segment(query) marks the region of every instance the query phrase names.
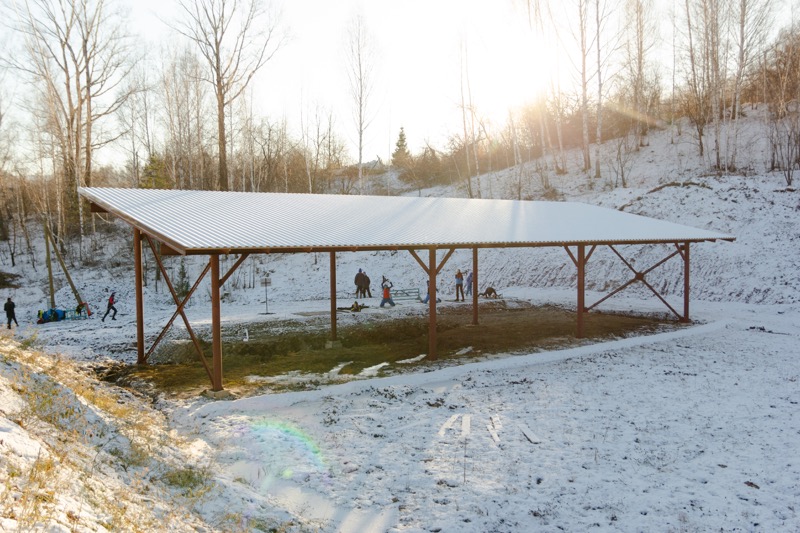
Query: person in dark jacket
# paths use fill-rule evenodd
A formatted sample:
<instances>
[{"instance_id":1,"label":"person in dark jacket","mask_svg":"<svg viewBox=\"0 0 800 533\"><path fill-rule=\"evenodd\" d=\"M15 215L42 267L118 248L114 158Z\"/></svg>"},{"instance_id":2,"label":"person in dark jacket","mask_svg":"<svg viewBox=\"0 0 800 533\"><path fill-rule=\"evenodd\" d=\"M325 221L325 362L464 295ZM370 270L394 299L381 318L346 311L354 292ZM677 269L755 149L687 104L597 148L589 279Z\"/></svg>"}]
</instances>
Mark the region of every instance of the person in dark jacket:
<instances>
[{"instance_id":1,"label":"person in dark jacket","mask_svg":"<svg viewBox=\"0 0 800 533\"><path fill-rule=\"evenodd\" d=\"M370 286L371 286L371 281L369 277L366 272L364 272L363 285L363 291L366 295L361 297L365 297L372 298Z\"/></svg>"},{"instance_id":2,"label":"person in dark jacket","mask_svg":"<svg viewBox=\"0 0 800 533\"><path fill-rule=\"evenodd\" d=\"M108 300L107 310L105 314L101 320L103 322L110 312L114 311L113 312L111 319L114 320L117 313L117 310L114 305L116 302L115 298L115 294L113 291Z\"/></svg>"},{"instance_id":3,"label":"person in dark jacket","mask_svg":"<svg viewBox=\"0 0 800 533\"><path fill-rule=\"evenodd\" d=\"M8 325L8 329L11 329L11 323L13 319L13 321L18 328L19 326L15 314L15 304L10 296L5 304L4 308L7 318Z\"/></svg>"},{"instance_id":4,"label":"person in dark jacket","mask_svg":"<svg viewBox=\"0 0 800 533\"><path fill-rule=\"evenodd\" d=\"M356 286L356 298L363 298L365 293L364 288L364 283L365 275L362 271L362 269L359 269L357 274L355 275L354 282Z\"/></svg>"}]
</instances>

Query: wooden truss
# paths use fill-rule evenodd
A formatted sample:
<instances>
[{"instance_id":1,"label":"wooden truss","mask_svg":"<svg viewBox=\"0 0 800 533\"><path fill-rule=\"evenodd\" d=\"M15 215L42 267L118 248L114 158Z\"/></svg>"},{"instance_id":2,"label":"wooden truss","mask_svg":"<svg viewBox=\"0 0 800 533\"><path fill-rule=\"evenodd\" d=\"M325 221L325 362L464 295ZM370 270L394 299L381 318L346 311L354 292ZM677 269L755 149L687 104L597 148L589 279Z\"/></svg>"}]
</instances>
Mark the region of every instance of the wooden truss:
<instances>
[{"instance_id":1,"label":"wooden truss","mask_svg":"<svg viewBox=\"0 0 800 533\"><path fill-rule=\"evenodd\" d=\"M161 260L151 237L134 228L134 244L136 287L137 325L137 364L145 364L178 317L181 317L197 354L207 373L214 391L223 390L220 293L222 286L250 254L242 254L225 275L220 275L219 253L210 255L209 261L184 297L179 297ZM689 322L689 243L674 243L675 250L649 268L638 270L611 244L607 245L632 273L633 277L593 304L585 305L585 291L586 267L598 245L577 244L574 251L568 246L563 246L577 269L577 324L576 335L579 339L585 335L585 314L611 297L637 282L641 282L682 322ZM147 350L145 351L142 260L142 242L146 242L152 251L176 307L175 311ZM183 309L203 279L211 273L212 359L210 364L203 352L201 344ZM683 314L678 313L646 279L647 275L678 255L684 262L684 305ZM437 321L436 288L437 277L456 249L452 248L440 248L447 251L444 256L437 262L437 247L429 247L427 263L417 249L407 249L429 278L429 343L428 356L435 360L437 353L436 325ZM330 251L330 293L331 341L337 341L336 251ZM472 247L473 266L472 295L473 312L472 323L477 326L479 320L478 307L478 247Z\"/></svg>"}]
</instances>

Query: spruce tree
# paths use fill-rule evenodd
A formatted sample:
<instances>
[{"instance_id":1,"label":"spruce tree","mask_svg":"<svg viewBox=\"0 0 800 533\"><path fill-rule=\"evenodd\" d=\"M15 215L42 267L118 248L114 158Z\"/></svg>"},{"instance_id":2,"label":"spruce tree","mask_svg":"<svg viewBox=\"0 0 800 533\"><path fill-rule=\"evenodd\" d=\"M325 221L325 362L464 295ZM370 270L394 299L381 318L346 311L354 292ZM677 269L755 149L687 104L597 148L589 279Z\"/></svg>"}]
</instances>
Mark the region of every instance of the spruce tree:
<instances>
[{"instance_id":1,"label":"spruce tree","mask_svg":"<svg viewBox=\"0 0 800 533\"><path fill-rule=\"evenodd\" d=\"M184 299L188 294L190 289L189 284L188 274L186 268L185 262L183 257L181 257L177 283L176 283L175 287L175 291L177 295L180 299Z\"/></svg>"},{"instance_id":2,"label":"spruce tree","mask_svg":"<svg viewBox=\"0 0 800 533\"><path fill-rule=\"evenodd\" d=\"M401 127L399 133L398 139L396 143L396 147L392 155L392 166L402 169L407 168L411 159L411 155L407 147L406 138L403 127Z\"/></svg>"}]
</instances>

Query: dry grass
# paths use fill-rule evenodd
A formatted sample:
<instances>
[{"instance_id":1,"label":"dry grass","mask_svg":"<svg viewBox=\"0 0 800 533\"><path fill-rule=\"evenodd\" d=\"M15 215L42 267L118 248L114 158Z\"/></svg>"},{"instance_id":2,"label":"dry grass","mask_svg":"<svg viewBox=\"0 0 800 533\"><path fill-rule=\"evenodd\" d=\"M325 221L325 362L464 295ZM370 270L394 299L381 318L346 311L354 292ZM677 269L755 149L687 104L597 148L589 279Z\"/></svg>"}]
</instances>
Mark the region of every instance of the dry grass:
<instances>
[{"instance_id":1,"label":"dry grass","mask_svg":"<svg viewBox=\"0 0 800 533\"><path fill-rule=\"evenodd\" d=\"M167 430L165 417L121 389L98 381L91 375L78 369L72 362L53 356L23 349L13 342L5 341L0 346L1 382L20 399L19 403L4 406L4 415L15 422L38 447L38 455L32 458L9 453L0 457L0 515L16 522L19 531L50 530L94 530L101 526L112 530L151 531L164 525L164 513L174 514L180 525L191 513L192 505L184 505L186 497L181 494L176 505L170 483L154 484L151 475L153 471L168 471L183 468L187 462L178 450L182 442ZM153 510L153 500L157 493L162 501ZM108 478L108 471L118 468L118 473ZM213 486L213 477L207 475L208 487ZM202 491L202 486L194 486L194 494ZM181 525L175 530L188 530L193 528ZM166 443L170 451L164 454Z\"/></svg>"},{"instance_id":2,"label":"dry grass","mask_svg":"<svg viewBox=\"0 0 800 533\"><path fill-rule=\"evenodd\" d=\"M329 336L329 319L325 316L292 324L282 323L278 329L274 324L248 325L250 340L224 339L223 360L225 388L243 396L265 391L263 380L254 380L291 374L305 377L290 384L270 384L269 390L316 387L327 383L325 375L338 365L348 363L341 371L341 376L352 376L367 368L386 362L390 364L383 374L398 372L397 361L415 357L428 351L428 315L401 317L387 314L369 314L369 320L359 324L338 328L340 347L324 348ZM479 325L472 325L472 308L467 304L443 307L437 315L437 344L439 355L436 361L426 359L414 365L402 365L402 372L462 363L501 354L510 355L563 348L623 337L643 335L679 326L672 318L593 312L588 316L585 339L575 339L576 319L574 311L553 306L534 306L523 303L498 300L482 302ZM181 343L157 353L152 364L139 367L119 367L109 375L109 379L132 383L143 382L160 392L178 395L196 395L209 387L209 379L191 344ZM211 361L210 345L204 346L207 361ZM463 355L466 346L472 349Z\"/></svg>"}]
</instances>

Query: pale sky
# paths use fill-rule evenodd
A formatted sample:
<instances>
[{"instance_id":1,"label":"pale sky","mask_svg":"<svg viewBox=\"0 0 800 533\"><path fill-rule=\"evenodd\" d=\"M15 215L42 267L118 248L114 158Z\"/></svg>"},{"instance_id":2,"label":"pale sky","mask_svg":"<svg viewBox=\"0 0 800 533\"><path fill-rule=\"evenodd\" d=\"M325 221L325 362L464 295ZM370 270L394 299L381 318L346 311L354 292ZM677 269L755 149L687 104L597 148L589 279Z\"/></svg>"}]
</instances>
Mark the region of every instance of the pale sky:
<instances>
[{"instance_id":1,"label":"pale sky","mask_svg":"<svg viewBox=\"0 0 800 533\"><path fill-rule=\"evenodd\" d=\"M301 110L308 118L316 106L334 111L337 131L348 145L351 157L356 158L356 128L352 115L354 109L347 80L345 44L348 25L356 13L361 13L375 45L377 62L374 72L375 88L369 104L374 118L366 132L364 160L371 160L377 155L386 160L393 150L400 127L404 126L411 151L417 152L427 139L436 147L443 147L448 135L460 131L460 45L466 43L473 102L479 111L500 122L506 115L508 107L519 106L531 97L544 79L537 61L544 60L547 54L539 54L527 25L526 12L513 0L286 0L272 4L282 10L283 27L291 34L288 42L261 71L253 88L256 110L276 120L285 115L291 128L299 129ZM157 17L166 18L165 0L130 0L133 28L146 28L150 39L177 38Z\"/></svg>"},{"instance_id":2,"label":"pale sky","mask_svg":"<svg viewBox=\"0 0 800 533\"><path fill-rule=\"evenodd\" d=\"M347 74L346 36L350 21L360 12L375 45L374 91L368 104L372 120L366 131L364 161L380 157L387 162L395 145L400 127L404 126L410 150L417 154L428 140L436 148L445 148L448 137L461 132L461 46L465 46L473 103L478 112L495 124L504 123L510 109L517 109L533 101L553 78L558 77L567 91L578 66L563 57L564 48L574 46L574 36L563 28L560 43L553 34L543 38L529 29L524 0L272 0L272 9L282 11L281 27L291 36L251 84L255 114L275 120L285 119L297 139L302 117L313 116L316 108L334 112L336 132L347 145L349 157L357 158L357 135ZM164 49L187 41L161 21L174 19L177 12L176 0L118 0L130 13L129 30L148 52L156 70L161 69L158 58ZM671 47L670 10L678 0L654 0L662 26L661 45ZM574 4L553 2L556 17L571 17ZM778 18L776 28L790 18ZM795 0L787 0L781 6L795 5ZM669 78L668 68L661 74ZM557 62L556 51L563 56Z\"/></svg>"}]
</instances>

